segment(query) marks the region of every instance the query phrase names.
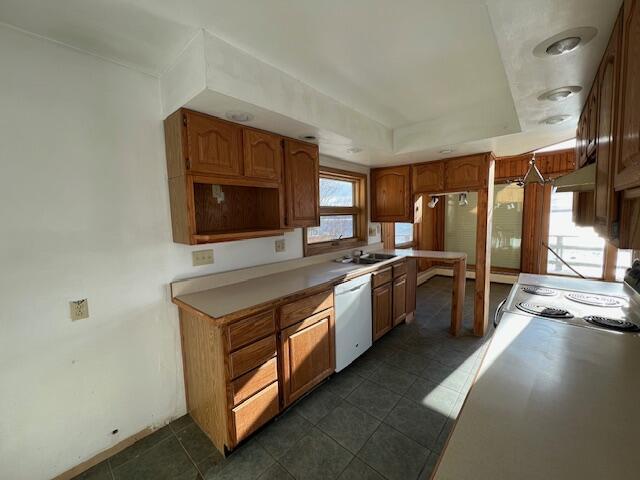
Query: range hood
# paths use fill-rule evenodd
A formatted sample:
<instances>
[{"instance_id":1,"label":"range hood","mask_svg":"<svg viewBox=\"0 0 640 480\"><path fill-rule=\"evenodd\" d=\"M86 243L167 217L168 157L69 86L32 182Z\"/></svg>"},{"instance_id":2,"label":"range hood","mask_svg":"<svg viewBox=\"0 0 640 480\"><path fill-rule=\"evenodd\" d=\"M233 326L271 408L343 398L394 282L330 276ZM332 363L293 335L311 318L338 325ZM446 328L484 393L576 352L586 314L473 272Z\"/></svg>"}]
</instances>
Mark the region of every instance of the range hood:
<instances>
[{"instance_id":1,"label":"range hood","mask_svg":"<svg viewBox=\"0 0 640 480\"><path fill-rule=\"evenodd\" d=\"M556 188L558 192L586 192L595 190L596 170L596 164L593 163L567 174L554 179L553 184Z\"/></svg>"}]
</instances>

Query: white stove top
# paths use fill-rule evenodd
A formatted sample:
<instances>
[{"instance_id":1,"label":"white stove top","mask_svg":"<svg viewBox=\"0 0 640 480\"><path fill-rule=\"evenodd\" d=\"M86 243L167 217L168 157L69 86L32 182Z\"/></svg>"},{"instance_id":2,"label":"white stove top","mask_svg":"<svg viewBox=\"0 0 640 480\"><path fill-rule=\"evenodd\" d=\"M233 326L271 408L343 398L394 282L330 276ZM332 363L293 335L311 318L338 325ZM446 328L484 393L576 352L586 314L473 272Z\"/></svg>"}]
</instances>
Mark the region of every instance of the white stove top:
<instances>
[{"instance_id":1,"label":"white stove top","mask_svg":"<svg viewBox=\"0 0 640 480\"><path fill-rule=\"evenodd\" d=\"M621 321L629 322L628 328L635 326L640 330L640 303L635 292L623 284L543 275L522 274L517 284L513 287L504 307L504 311L521 315L541 317L589 328L604 328L597 323L609 323L616 324ZM640 332L628 331L624 333L640 334Z\"/></svg>"}]
</instances>

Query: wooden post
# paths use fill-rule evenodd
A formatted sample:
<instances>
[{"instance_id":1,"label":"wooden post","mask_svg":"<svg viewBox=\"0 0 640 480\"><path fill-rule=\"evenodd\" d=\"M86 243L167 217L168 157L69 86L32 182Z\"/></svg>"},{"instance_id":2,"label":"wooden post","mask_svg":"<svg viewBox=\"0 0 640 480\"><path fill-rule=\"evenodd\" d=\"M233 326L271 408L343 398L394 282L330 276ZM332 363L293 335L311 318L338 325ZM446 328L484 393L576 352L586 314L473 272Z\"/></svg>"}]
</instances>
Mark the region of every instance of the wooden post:
<instances>
[{"instance_id":1,"label":"wooden post","mask_svg":"<svg viewBox=\"0 0 640 480\"><path fill-rule=\"evenodd\" d=\"M453 283L452 296L451 319L451 334L455 336L459 335L462 328L465 291L466 281L466 258L462 258L453 264Z\"/></svg>"},{"instance_id":2,"label":"wooden post","mask_svg":"<svg viewBox=\"0 0 640 480\"><path fill-rule=\"evenodd\" d=\"M604 254L603 271L603 277L604 281L610 282L614 282L616 279L616 266L618 253L618 249L608 241L605 244Z\"/></svg>"},{"instance_id":3,"label":"wooden post","mask_svg":"<svg viewBox=\"0 0 640 480\"><path fill-rule=\"evenodd\" d=\"M490 298L491 237L492 231L494 178L495 170L495 157L491 154L487 154L487 180L485 186L478 191L477 222L476 241L475 290L474 313L474 335L483 336L486 332L488 325Z\"/></svg>"}]
</instances>

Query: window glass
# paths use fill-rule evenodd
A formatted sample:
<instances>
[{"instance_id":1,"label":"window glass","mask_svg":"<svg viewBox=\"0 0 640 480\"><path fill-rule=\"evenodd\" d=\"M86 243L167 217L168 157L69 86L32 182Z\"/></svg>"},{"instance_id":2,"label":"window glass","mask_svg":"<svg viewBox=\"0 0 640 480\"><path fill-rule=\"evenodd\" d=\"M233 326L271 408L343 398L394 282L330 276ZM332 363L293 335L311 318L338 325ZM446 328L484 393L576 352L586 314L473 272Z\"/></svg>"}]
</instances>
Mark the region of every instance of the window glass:
<instances>
[{"instance_id":1,"label":"window glass","mask_svg":"<svg viewBox=\"0 0 640 480\"><path fill-rule=\"evenodd\" d=\"M354 206L354 183L349 181L339 180L320 177L320 206L341 207L350 207Z\"/></svg>"},{"instance_id":2,"label":"window glass","mask_svg":"<svg viewBox=\"0 0 640 480\"><path fill-rule=\"evenodd\" d=\"M438 197L440 201L446 200L445 225L445 250L450 251L463 252L467 253L467 264L471 265L475 264L476 254L475 250L476 244L477 208L477 192L470 192L466 195L468 204L463 206L459 205L459 199L457 194L449 195L445 197Z\"/></svg>"},{"instance_id":3,"label":"window glass","mask_svg":"<svg viewBox=\"0 0 640 480\"><path fill-rule=\"evenodd\" d=\"M396 245L408 243L413 241L413 224L409 223L395 223L395 243Z\"/></svg>"},{"instance_id":4,"label":"window glass","mask_svg":"<svg viewBox=\"0 0 640 480\"><path fill-rule=\"evenodd\" d=\"M626 274L626 270L631 267L633 260L633 250L618 250L617 254L616 271L616 281L623 282Z\"/></svg>"},{"instance_id":5,"label":"window glass","mask_svg":"<svg viewBox=\"0 0 640 480\"><path fill-rule=\"evenodd\" d=\"M522 223L524 196L524 189L514 184L497 184L494 190L494 203L492 233L492 242L491 265L495 267L514 269L519 269L520 265L522 234Z\"/></svg>"},{"instance_id":6,"label":"window glass","mask_svg":"<svg viewBox=\"0 0 640 480\"><path fill-rule=\"evenodd\" d=\"M307 229L307 243L315 243L350 238L354 237L354 215L333 215L329 216L320 216L320 226Z\"/></svg>"},{"instance_id":7,"label":"window glass","mask_svg":"<svg viewBox=\"0 0 640 480\"><path fill-rule=\"evenodd\" d=\"M560 193L554 192L551 197L549 228L549 246L572 267L585 277L602 278L605 241L597 235L592 227L578 227L573 221L572 215L573 201L573 193L569 192ZM573 276L577 276L568 268L552 253L548 251L547 273Z\"/></svg>"}]
</instances>

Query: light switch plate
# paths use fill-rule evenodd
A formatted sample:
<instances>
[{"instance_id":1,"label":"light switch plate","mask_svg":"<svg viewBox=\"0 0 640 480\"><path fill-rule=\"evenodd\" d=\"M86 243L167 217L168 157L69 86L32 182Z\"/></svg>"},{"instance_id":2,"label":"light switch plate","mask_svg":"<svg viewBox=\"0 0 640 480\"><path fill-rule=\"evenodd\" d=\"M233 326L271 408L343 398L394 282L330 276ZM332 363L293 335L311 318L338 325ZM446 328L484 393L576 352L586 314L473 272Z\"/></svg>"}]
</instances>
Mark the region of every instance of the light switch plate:
<instances>
[{"instance_id":1,"label":"light switch plate","mask_svg":"<svg viewBox=\"0 0 640 480\"><path fill-rule=\"evenodd\" d=\"M193 266L199 266L213 264L214 260L213 249L206 249L204 250L198 250L192 252L192 262Z\"/></svg>"},{"instance_id":2,"label":"light switch plate","mask_svg":"<svg viewBox=\"0 0 640 480\"><path fill-rule=\"evenodd\" d=\"M377 226L375 225L370 225L368 230L369 232L369 236L377 236Z\"/></svg>"},{"instance_id":3,"label":"light switch plate","mask_svg":"<svg viewBox=\"0 0 640 480\"><path fill-rule=\"evenodd\" d=\"M85 319L89 317L88 303L88 299L82 299L69 302L70 308L70 317L72 321L75 321Z\"/></svg>"},{"instance_id":4,"label":"light switch plate","mask_svg":"<svg viewBox=\"0 0 640 480\"><path fill-rule=\"evenodd\" d=\"M286 245L284 237L283 239L279 239L275 240L275 252L284 252L286 248Z\"/></svg>"}]
</instances>

